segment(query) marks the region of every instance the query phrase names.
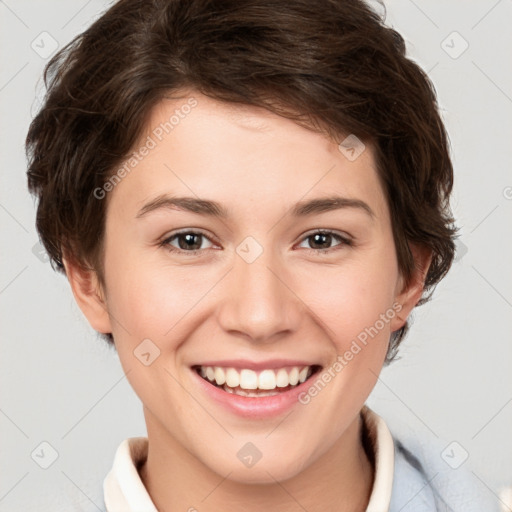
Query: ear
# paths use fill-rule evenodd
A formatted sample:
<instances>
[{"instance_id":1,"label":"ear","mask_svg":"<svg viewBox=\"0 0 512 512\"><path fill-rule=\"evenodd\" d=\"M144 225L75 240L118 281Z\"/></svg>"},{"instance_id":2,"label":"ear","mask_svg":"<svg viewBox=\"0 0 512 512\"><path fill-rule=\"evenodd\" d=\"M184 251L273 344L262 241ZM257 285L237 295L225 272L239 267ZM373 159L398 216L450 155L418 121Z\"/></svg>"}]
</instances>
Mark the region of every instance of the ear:
<instances>
[{"instance_id":1,"label":"ear","mask_svg":"<svg viewBox=\"0 0 512 512\"><path fill-rule=\"evenodd\" d=\"M391 322L391 330L394 331L398 330L405 325L408 317L412 310L421 298L424 288L425 279L432 260L432 251L428 248L424 246L409 244L410 249L414 259L414 270L409 285L405 286L402 276L397 286L397 292L395 296L395 302L401 305L401 308Z\"/></svg>"},{"instance_id":2,"label":"ear","mask_svg":"<svg viewBox=\"0 0 512 512\"><path fill-rule=\"evenodd\" d=\"M75 300L92 327L98 332L103 333L111 333L112 331L104 290L95 271L91 269L86 269L70 259L64 258L63 262L68 280L70 284Z\"/></svg>"}]
</instances>

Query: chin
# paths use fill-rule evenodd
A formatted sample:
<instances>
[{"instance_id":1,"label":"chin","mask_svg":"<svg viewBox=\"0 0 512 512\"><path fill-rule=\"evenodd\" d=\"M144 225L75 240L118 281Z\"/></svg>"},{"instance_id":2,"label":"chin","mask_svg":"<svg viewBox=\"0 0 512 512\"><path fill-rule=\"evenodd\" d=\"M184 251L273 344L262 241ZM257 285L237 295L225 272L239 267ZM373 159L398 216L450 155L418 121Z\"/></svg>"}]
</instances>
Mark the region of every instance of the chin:
<instances>
[{"instance_id":1,"label":"chin","mask_svg":"<svg viewBox=\"0 0 512 512\"><path fill-rule=\"evenodd\" d=\"M215 464L215 467L209 466L213 471L231 481L241 484L262 485L273 484L277 481L285 481L298 475L305 467L304 460L300 460L296 458L278 456L275 453L271 456L266 458L264 453L261 458L250 466L239 460L235 453L236 463L233 465L233 459L223 460L221 464Z\"/></svg>"}]
</instances>

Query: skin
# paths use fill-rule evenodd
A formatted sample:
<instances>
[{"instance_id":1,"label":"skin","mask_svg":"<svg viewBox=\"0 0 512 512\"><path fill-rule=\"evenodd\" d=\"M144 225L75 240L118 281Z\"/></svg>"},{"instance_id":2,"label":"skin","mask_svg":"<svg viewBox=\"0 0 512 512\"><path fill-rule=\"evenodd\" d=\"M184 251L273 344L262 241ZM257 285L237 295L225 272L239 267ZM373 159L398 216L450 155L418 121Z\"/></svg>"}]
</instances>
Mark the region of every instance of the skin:
<instances>
[{"instance_id":1,"label":"skin","mask_svg":"<svg viewBox=\"0 0 512 512\"><path fill-rule=\"evenodd\" d=\"M139 472L157 508L168 512L196 507L200 511L262 510L365 511L373 481L373 469L361 446L359 414L381 371L391 333L401 327L420 297L430 258L429 252L412 247L418 269L410 285L405 287L398 268L388 206L376 172L372 146L351 163L328 138L262 109L221 103L190 90L183 98L163 101L153 111L141 142L192 95L198 104L109 194L104 247L104 286L93 271L85 271L68 259L64 263L75 298L94 329L113 333L120 361L130 383L142 402L149 438L148 460ZM291 414L269 419L244 419L217 406L199 389L190 367L202 361L237 357L257 361L275 358L297 358L330 367L365 327L370 327L397 302L402 308L308 405L294 404ZM231 213L223 220L176 209L160 208L137 219L141 207L163 193L218 201ZM344 208L295 219L289 214L295 202L333 195L362 200L373 210L373 218L361 208ZM185 228L206 234L196 242L202 253L172 252L159 242ZM248 235L256 239L264 251L253 263L247 263L235 250ZM148 337L162 351L150 366L143 365L132 353ZM249 440L263 453L261 460L249 469L235 455ZM318 228L333 231L354 241L350 246L333 237L315 246L311 231ZM169 244L179 251L179 238Z\"/></svg>"}]
</instances>

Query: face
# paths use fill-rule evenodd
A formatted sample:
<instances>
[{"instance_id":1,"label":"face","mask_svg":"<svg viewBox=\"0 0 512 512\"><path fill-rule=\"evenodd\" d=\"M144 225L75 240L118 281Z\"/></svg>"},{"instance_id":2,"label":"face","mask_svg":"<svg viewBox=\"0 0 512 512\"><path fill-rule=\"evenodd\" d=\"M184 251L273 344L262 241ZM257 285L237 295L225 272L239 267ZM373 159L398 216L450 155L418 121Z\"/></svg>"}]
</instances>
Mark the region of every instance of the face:
<instances>
[{"instance_id":1,"label":"face","mask_svg":"<svg viewBox=\"0 0 512 512\"><path fill-rule=\"evenodd\" d=\"M141 158L109 192L104 249L104 308L82 307L95 329L112 332L120 360L130 382L143 404L149 433L185 449L206 468L239 481L262 482L293 477L331 450L353 425L382 368L391 332L401 327L413 303L402 287L387 204L377 173L370 145L354 160L324 136L264 110L223 104L194 92L182 99L162 101L152 113L147 132L135 148ZM239 463L244 457L264 454L254 467ZM189 199L175 204L171 200L184 197ZM340 200L321 203L326 198Z\"/></svg>"}]
</instances>

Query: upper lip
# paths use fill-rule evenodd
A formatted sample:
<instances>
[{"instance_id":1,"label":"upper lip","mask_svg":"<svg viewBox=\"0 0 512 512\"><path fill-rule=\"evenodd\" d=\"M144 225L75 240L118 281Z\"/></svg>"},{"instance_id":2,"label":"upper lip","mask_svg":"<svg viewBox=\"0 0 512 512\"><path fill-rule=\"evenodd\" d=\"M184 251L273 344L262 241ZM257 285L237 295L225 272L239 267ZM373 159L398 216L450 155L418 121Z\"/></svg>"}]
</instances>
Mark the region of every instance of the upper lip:
<instances>
[{"instance_id":1,"label":"upper lip","mask_svg":"<svg viewBox=\"0 0 512 512\"><path fill-rule=\"evenodd\" d=\"M320 364L309 361L304 361L293 359L274 359L258 362L242 359L232 359L228 360L205 361L192 366L194 367L202 366L205 367L215 367L243 369L250 369L256 371L267 369L277 369L287 367L321 366Z\"/></svg>"}]
</instances>

